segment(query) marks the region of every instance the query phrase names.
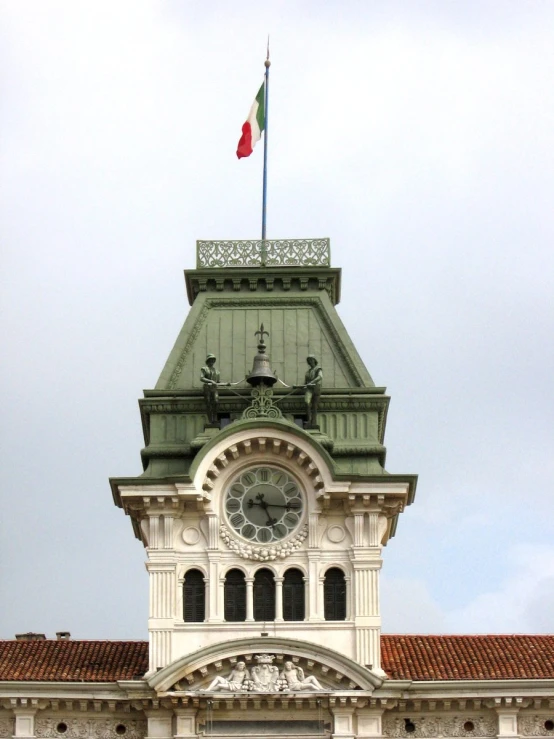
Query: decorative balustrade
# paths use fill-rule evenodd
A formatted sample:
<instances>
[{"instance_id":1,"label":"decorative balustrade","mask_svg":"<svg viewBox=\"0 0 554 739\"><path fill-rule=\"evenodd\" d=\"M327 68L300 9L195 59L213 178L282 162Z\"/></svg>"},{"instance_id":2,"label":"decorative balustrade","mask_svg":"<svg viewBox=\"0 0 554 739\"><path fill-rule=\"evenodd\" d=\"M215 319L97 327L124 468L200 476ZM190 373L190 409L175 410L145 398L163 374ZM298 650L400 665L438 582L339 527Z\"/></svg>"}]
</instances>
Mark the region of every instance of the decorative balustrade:
<instances>
[{"instance_id":1,"label":"decorative balustrade","mask_svg":"<svg viewBox=\"0 0 554 739\"><path fill-rule=\"evenodd\" d=\"M270 266L292 266L296 267L311 266L330 266L330 240L326 238L316 239L254 240L222 241L197 241L197 268L261 267Z\"/></svg>"}]
</instances>

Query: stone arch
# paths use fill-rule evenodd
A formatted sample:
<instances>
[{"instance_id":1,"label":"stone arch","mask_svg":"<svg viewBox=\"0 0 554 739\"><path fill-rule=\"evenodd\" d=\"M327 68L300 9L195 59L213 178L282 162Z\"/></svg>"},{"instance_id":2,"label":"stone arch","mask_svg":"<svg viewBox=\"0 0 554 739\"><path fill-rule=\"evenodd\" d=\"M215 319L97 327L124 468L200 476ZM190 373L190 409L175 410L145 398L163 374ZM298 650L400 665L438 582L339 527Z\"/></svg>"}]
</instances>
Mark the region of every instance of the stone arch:
<instances>
[{"instance_id":1,"label":"stone arch","mask_svg":"<svg viewBox=\"0 0 554 739\"><path fill-rule=\"evenodd\" d=\"M188 562L180 564L179 573L179 579L182 580L185 576L188 571L193 570L199 570L203 575L206 580L210 576L206 565L199 561L200 562Z\"/></svg>"},{"instance_id":2,"label":"stone arch","mask_svg":"<svg viewBox=\"0 0 554 739\"><path fill-rule=\"evenodd\" d=\"M214 644L180 658L147 678L148 683L158 694L186 692L194 692L204 689L211 681L216 674L228 674L240 658L251 664L255 655L269 653L275 655L276 664L282 664L286 658L303 667L311 674L315 674L323 685L329 690L359 690L371 692L383 684L384 679L372 671L362 666L340 653L327 647L302 640L273 637L241 638L240 639Z\"/></svg>"},{"instance_id":3,"label":"stone arch","mask_svg":"<svg viewBox=\"0 0 554 739\"><path fill-rule=\"evenodd\" d=\"M216 480L227 472L228 467L230 475L238 470L241 462L248 464L262 459L269 464L274 463L309 480L314 489L321 492L327 487L333 485L329 465L319 450L314 447L310 440L298 437L287 429L279 430L269 427L245 429L221 440L206 452L204 457L199 462L194 475L195 488L209 492L214 488Z\"/></svg>"},{"instance_id":4,"label":"stone arch","mask_svg":"<svg viewBox=\"0 0 554 739\"><path fill-rule=\"evenodd\" d=\"M229 562L225 564L219 576L221 581L224 581L227 575L230 571L235 569L239 570L244 574L245 578L251 577L251 573L249 568L241 562L237 561L238 562Z\"/></svg>"}]
</instances>

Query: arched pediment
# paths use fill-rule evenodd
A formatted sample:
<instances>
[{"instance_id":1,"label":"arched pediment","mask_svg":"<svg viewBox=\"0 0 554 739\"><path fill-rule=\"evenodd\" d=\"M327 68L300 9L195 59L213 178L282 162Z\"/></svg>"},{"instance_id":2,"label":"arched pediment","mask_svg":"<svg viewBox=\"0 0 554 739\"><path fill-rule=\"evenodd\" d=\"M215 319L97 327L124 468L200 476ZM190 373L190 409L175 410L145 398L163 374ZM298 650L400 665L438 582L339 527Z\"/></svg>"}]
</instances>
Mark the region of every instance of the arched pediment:
<instances>
[{"instance_id":1,"label":"arched pediment","mask_svg":"<svg viewBox=\"0 0 554 739\"><path fill-rule=\"evenodd\" d=\"M208 492L212 490L218 477L234 464L253 460L260 455L266 460L271 459L293 469L298 469L311 480L312 487L317 490L332 489L337 486L332 477L332 461L328 454L304 432L288 424L276 424L249 422L236 427L229 426L223 434L200 450L191 468L191 475L197 488Z\"/></svg>"},{"instance_id":2,"label":"arched pediment","mask_svg":"<svg viewBox=\"0 0 554 739\"><path fill-rule=\"evenodd\" d=\"M239 639L215 644L180 658L148 678L149 685L159 694L176 693L206 692L216 676L227 678L239 661L244 661L248 670L257 664L256 656L267 655L272 657L271 663L281 671L288 660L302 669L307 677L314 676L324 692L361 690L371 692L383 684L383 678L334 650L307 641L269 637ZM276 688L274 692L279 692L280 688Z\"/></svg>"}]
</instances>

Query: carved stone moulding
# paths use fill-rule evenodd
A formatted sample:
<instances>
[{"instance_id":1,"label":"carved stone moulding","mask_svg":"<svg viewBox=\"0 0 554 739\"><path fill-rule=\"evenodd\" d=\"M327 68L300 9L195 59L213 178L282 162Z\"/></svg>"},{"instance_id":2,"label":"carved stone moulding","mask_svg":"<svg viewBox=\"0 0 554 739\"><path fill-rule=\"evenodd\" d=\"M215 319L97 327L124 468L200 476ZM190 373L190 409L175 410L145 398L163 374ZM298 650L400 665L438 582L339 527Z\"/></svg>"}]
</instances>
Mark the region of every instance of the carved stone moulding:
<instances>
[{"instance_id":1,"label":"carved stone moulding","mask_svg":"<svg viewBox=\"0 0 554 739\"><path fill-rule=\"evenodd\" d=\"M305 540L308 536L308 527L306 524L297 535L283 542L275 542L270 546L265 547L251 544L237 540L223 523L220 527L220 536L229 549L237 554L243 559L255 561L274 561L278 559L283 559L301 548Z\"/></svg>"},{"instance_id":2,"label":"carved stone moulding","mask_svg":"<svg viewBox=\"0 0 554 739\"><path fill-rule=\"evenodd\" d=\"M207 491L211 491L214 486L214 482L231 462L241 457L245 457L255 451L270 455L276 458L280 457L285 462L291 462L302 469L311 478L313 486L317 490L323 487L323 479L318 467L312 458L304 451L293 443L274 438L260 436L250 439L243 440L231 445L214 459L207 471L202 484L202 488Z\"/></svg>"}]
</instances>

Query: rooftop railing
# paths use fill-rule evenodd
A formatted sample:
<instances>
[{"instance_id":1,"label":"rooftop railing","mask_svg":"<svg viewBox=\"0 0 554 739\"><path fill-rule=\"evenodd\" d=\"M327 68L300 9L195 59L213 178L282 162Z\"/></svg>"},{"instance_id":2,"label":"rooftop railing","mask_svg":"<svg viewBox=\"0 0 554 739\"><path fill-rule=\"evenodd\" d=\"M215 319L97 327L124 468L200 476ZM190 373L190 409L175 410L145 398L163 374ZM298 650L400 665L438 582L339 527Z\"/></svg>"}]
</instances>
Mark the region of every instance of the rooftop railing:
<instances>
[{"instance_id":1,"label":"rooftop railing","mask_svg":"<svg viewBox=\"0 0 554 739\"><path fill-rule=\"evenodd\" d=\"M330 266L330 240L326 238L316 239L254 240L222 241L197 241L197 268L265 267L270 266Z\"/></svg>"}]
</instances>

